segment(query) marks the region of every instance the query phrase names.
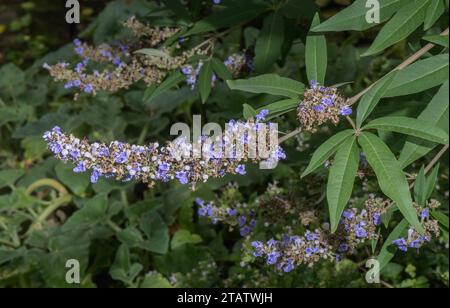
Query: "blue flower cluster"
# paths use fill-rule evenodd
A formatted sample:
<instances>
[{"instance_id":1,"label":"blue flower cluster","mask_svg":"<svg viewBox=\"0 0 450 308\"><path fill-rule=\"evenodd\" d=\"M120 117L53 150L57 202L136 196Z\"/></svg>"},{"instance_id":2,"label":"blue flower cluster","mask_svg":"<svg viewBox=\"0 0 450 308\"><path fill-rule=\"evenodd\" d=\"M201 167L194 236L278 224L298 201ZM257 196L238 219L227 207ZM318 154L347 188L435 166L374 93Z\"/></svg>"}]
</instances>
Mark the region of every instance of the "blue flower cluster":
<instances>
[{"instance_id":1,"label":"blue flower cluster","mask_svg":"<svg viewBox=\"0 0 450 308\"><path fill-rule=\"evenodd\" d=\"M400 251L406 252L410 249L418 249L422 248L425 244L431 241L432 236L439 236L440 232L438 221L431 219L430 214L430 208L436 208L441 205L435 200L428 205L430 207L422 208L416 205L416 209L421 219L422 225L424 226L425 232L424 234L420 234L411 227L409 228L407 233L407 237L403 237L396 239L392 242Z\"/></svg>"},{"instance_id":2,"label":"blue flower cluster","mask_svg":"<svg viewBox=\"0 0 450 308\"><path fill-rule=\"evenodd\" d=\"M243 129L247 133L256 123L231 121L222 139L216 142L220 145L220 149L206 142L203 137L194 144L180 138L172 142L168 142L167 147L161 147L156 143L145 146L132 145L116 141L112 142L108 145L97 143L90 144L86 139L81 140L71 135L64 134L59 127L54 127L52 131L46 132L43 137L49 148L57 158L66 161L72 161L75 165L74 172L85 172L92 169L92 181L96 182L100 176L111 177L124 181L136 180L148 183L151 187L157 181L167 182L176 179L182 184L205 182L210 178L219 178L229 174L237 174L242 175L246 174L245 162L265 162L272 165L282 159L287 158L283 150L277 143L275 147L266 157L248 155L248 149L244 149L243 155L238 155L236 140L228 136L235 136L235 130ZM194 153L196 148L201 149L201 156L197 157ZM262 120L267 112L262 112L258 118ZM231 157L224 155L229 150Z\"/></svg>"},{"instance_id":3,"label":"blue flower cluster","mask_svg":"<svg viewBox=\"0 0 450 308\"><path fill-rule=\"evenodd\" d=\"M251 234L256 227L257 226L256 213L253 209L250 209L246 207L234 207L236 208L225 207L227 208L215 206L214 202L206 202L199 198L195 201L199 208L197 212L199 216L206 217L210 219L214 224L221 222L229 225L231 229L238 228L241 236L246 237Z\"/></svg>"},{"instance_id":4,"label":"blue flower cluster","mask_svg":"<svg viewBox=\"0 0 450 308\"><path fill-rule=\"evenodd\" d=\"M321 125L328 121L338 124L340 116L348 116L352 114L352 109L348 104L346 99L339 95L337 88L320 86L314 79L310 83L310 88L305 91L303 100L300 104L298 110L298 117L300 122L304 128L309 131L315 131L316 127Z\"/></svg>"}]
</instances>

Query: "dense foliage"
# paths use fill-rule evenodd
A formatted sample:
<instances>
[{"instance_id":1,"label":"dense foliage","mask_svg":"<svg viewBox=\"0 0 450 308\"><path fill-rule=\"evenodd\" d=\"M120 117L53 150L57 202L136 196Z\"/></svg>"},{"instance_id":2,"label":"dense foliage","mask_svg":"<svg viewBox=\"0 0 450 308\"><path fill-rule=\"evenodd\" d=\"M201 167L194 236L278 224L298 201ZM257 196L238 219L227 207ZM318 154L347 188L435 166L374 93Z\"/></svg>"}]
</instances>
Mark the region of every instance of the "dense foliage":
<instances>
[{"instance_id":1,"label":"dense foliage","mask_svg":"<svg viewBox=\"0 0 450 308\"><path fill-rule=\"evenodd\" d=\"M0 287L448 287L448 151L449 111L448 0L379 0L380 24L367 21L367 1L277 0L119 0L82 6L82 23L55 34L53 24L42 24L43 12L52 13L53 0L0 7L0 136ZM267 157L276 169L259 169L260 156L245 160L237 158L177 159L175 150L194 151L189 143L177 141L169 134L173 123L193 124L194 115L202 115L202 123L213 122L232 127L277 122L281 144ZM381 269L381 284L366 283L367 259L378 259ZM81 284L66 283L67 263L71 258L80 261ZM64 11L55 13L64 25Z\"/></svg>"}]
</instances>

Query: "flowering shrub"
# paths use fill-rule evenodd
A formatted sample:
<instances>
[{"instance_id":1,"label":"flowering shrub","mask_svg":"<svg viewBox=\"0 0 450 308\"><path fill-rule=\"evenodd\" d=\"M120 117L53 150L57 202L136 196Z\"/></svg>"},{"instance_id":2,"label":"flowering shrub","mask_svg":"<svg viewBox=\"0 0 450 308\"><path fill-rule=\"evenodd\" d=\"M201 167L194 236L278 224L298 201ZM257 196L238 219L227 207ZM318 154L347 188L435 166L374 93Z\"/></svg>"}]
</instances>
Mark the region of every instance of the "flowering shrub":
<instances>
[{"instance_id":1,"label":"flowering shrub","mask_svg":"<svg viewBox=\"0 0 450 308\"><path fill-rule=\"evenodd\" d=\"M0 286L9 287L438 287L448 286L448 41L448 1L381 1L380 22L368 22L366 0L357 0L348 6L340 1L286 0L206 1L162 0L115 0L103 7L94 4L91 15L58 40L67 44L32 63L7 55L6 60L16 60L0 67ZM15 28L13 22L4 27L0 6L0 33L28 32L33 28ZM71 261L79 264L79 281L67 279ZM376 262L380 280L374 283L365 275L372 273L367 261ZM12 50L1 38L0 61ZM197 118L207 119L203 128ZM39 13L28 7L30 16Z\"/></svg>"}]
</instances>

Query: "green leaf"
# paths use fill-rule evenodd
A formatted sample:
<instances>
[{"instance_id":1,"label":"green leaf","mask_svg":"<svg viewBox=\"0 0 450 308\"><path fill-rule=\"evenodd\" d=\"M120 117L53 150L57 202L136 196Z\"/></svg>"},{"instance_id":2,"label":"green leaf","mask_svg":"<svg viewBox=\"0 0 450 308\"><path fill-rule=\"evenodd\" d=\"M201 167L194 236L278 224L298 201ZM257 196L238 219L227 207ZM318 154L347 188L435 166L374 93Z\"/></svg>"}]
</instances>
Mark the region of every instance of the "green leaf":
<instances>
[{"instance_id":1,"label":"green leaf","mask_svg":"<svg viewBox=\"0 0 450 308\"><path fill-rule=\"evenodd\" d=\"M447 35L432 35L430 36L426 36L422 39L437 45L439 45L443 47L449 48L449 36Z\"/></svg>"},{"instance_id":2,"label":"green leaf","mask_svg":"<svg viewBox=\"0 0 450 308\"><path fill-rule=\"evenodd\" d=\"M327 67L327 48L326 39L324 35L318 35L310 32L307 37L306 41L305 52L305 57L307 77L309 81L314 80L323 85L325 84L325 79ZM312 28L320 23L320 18L318 14L316 14L312 23Z\"/></svg>"},{"instance_id":3,"label":"green leaf","mask_svg":"<svg viewBox=\"0 0 450 308\"><path fill-rule=\"evenodd\" d=\"M427 200L425 196L426 184L427 179L426 178L424 170L424 167L422 166L416 178L414 186L414 198L417 203L422 206L424 206L426 201Z\"/></svg>"},{"instance_id":4,"label":"green leaf","mask_svg":"<svg viewBox=\"0 0 450 308\"><path fill-rule=\"evenodd\" d=\"M191 234L188 230L184 230L180 229L182 230L177 231L173 237L171 243L171 250L176 249L184 245L189 244L197 244L202 242L202 238L199 235L195 234Z\"/></svg>"},{"instance_id":5,"label":"green leaf","mask_svg":"<svg viewBox=\"0 0 450 308\"><path fill-rule=\"evenodd\" d=\"M149 48L145 48L135 51L134 52L134 53L146 55L152 57L156 57L160 58L169 59L172 57L163 51L158 49Z\"/></svg>"},{"instance_id":6,"label":"green leaf","mask_svg":"<svg viewBox=\"0 0 450 308\"><path fill-rule=\"evenodd\" d=\"M144 279L140 286L140 288L159 288L157 289L164 288L172 288L172 286L168 280L159 273L154 273L156 274L151 273L153 274L148 274Z\"/></svg>"},{"instance_id":7,"label":"green leaf","mask_svg":"<svg viewBox=\"0 0 450 308\"><path fill-rule=\"evenodd\" d=\"M256 110L251 106L247 104L244 104L243 107L243 113L244 119L249 120L247 119L253 118L258 114Z\"/></svg>"},{"instance_id":8,"label":"green leaf","mask_svg":"<svg viewBox=\"0 0 450 308\"><path fill-rule=\"evenodd\" d=\"M408 227L408 221L404 219L398 224L390 234L386 240L377 258L377 259L380 263L380 270L384 268L392 259L394 256L396 254L388 250L393 245L393 241L401 237L406 231Z\"/></svg>"},{"instance_id":9,"label":"green leaf","mask_svg":"<svg viewBox=\"0 0 450 308\"><path fill-rule=\"evenodd\" d=\"M180 0L162 0L163 3L172 11L173 11L178 19L188 20L190 19L190 15L189 10L188 10L186 5L182 4Z\"/></svg>"},{"instance_id":10,"label":"green leaf","mask_svg":"<svg viewBox=\"0 0 450 308\"><path fill-rule=\"evenodd\" d=\"M148 103L149 102L154 98L155 98L164 93L168 90L174 87L184 80L186 80L186 76L181 72L178 70L176 70L167 77L156 89L151 87L144 92L144 101Z\"/></svg>"},{"instance_id":11,"label":"green leaf","mask_svg":"<svg viewBox=\"0 0 450 308\"><path fill-rule=\"evenodd\" d=\"M425 200L429 200L431 197L436 187L436 184L438 180L438 174L440 166L439 162L427 178L425 190L425 194L424 198Z\"/></svg>"},{"instance_id":12,"label":"green leaf","mask_svg":"<svg viewBox=\"0 0 450 308\"><path fill-rule=\"evenodd\" d=\"M360 128L362 124L372 112L385 94L395 77L398 71L394 71L387 75L377 82L362 98L358 105L357 110L357 127Z\"/></svg>"},{"instance_id":13,"label":"green leaf","mask_svg":"<svg viewBox=\"0 0 450 308\"><path fill-rule=\"evenodd\" d=\"M252 78L239 80L227 81L228 86L233 90L239 90L247 92L256 93L265 93L278 96L283 96L293 98L298 98L303 95L305 89L305 85L299 82L292 79L281 77L275 74L265 74L267 75L262 75Z\"/></svg>"},{"instance_id":14,"label":"green leaf","mask_svg":"<svg viewBox=\"0 0 450 308\"><path fill-rule=\"evenodd\" d=\"M399 72L389 88L386 97L391 97L407 95L421 92L442 84L444 81L448 80L449 72L449 54L442 54L423 60L417 62L400 71Z\"/></svg>"},{"instance_id":15,"label":"green leaf","mask_svg":"<svg viewBox=\"0 0 450 308\"><path fill-rule=\"evenodd\" d=\"M377 177L380 188L384 194L395 202L405 218L418 232L422 233L424 232L423 227L419 221L412 200L409 185L400 165L391 151L385 143L375 135L364 131L360 136L358 140L364 151L366 157L370 165L373 169Z\"/></svg>"},{"instance_id":16,"label":"green leaf","mask_svg":"<svg viewBox=\"0 0 450 308\"><path fill-rule=\"evenodd\" d=\"M90 199L88 199L81 209L74 213L66 222L63 227L63 230L68 230L79 225L85 224L92 225L98 224L104 222L107 212L108 204L108 200L106 194L99 194L94 197Z\"/></svg>"},{"instance_id":17,"label":"green leaf","mask_svg":"<svg viewBox=\"0 0 450 308\"><path fill-rule=\"evenodd\" d=\"M137 263L131 264L129 248L125 245L122 244L117 250L114 262L111 267L109 272L112 278L116 280L119 280L126 284L130 286L141 271L142 271L143 267L142 265Z\"/></svg>"},{"instance_id":18,"label":"green leaf","mask_svg":"<svg viewBox=\"0 0 450 308\"><path fill-rule=\"evenodd\" d=\"M449 217L443 213L441 212L436 211L432 211L431 214L447 231L449 228Z\"/></svg>"},{"instance_id":19,"label":"green leaf","mask_svg":"<svg viewBox=\"0 0 450 308\"><path fill-rule=\"evenodd\" d=\"M336 154L335 159L330 170L327 186L327 199L328 201L332 233L336 232L343 212L351 196L360 161L359 151L356 140L356 137L346 140L339 148Z\"/></svg>"},{"instance_id":20,"label":"green leaf","mask_svg":"<svg viewBox=\"0 0 450 308\"><path fill-rule=\"evenodd\" d=\"M321 166L323 166L326 161L331 155L335 153L340 145L354 134L354 130L347 130L340 132L333 136L323 143L321 145L314 153L310 162L308 166L304 172L303 171L302 178L308 175L314 171Z\"/></svg>"},{"instance_id":21,"label":"green leaf","mask_svg":"<svg viewBox=\"0 0 450 308\"><path fill-rule=\"evenodd\" d=\"M413 0L401 7L391 20L383 27L372 45L362 56L367 56L377 54L398 42L408 37L412 33L424 22L426 10L429 4L429 0Z\"/></svg>"},{"instance_id":22,"label":"green leaf","mask_svg":"<svg viewBox=\"0 0 450 308\"><path fill-rule=\"evenodd\" d=\"M84 194L90 183L90 176L86 173L80 173L78 174L73 172L73 165L69 164L60 163L56 165L55 170L57 176L59 180L73 191L76 195L80 196Z\"/></svg>"},{"instance_id":23,"label":"green leaf","mask_svg":"<svg viewBox=\"0 0 450 308\"><path fill-rule=\"evenodd\" d=\"M213 74L211 61L206 61L203 65L199 74L199 89L202 101L204 103L206 102L211 93L212 85L212 78Z\"/></svg>"},{"instance_id":24,"label":"green leaf","mask_svg":"<svg viewBox=\"0 0 450 308\"><path fill-rule=\"evenodd\" d=\"M437 127L433 123L417 119L405 117L384 117L372 121L363 128L366 129L374 129L378 130L395 132L408 135L426 140L433 142L444 144L448 143L448 134L443 130Z\"/></svg>"},{"instance_id":25,"label":"green leaf","mask_svg":"<svg viewBox=\"0 0 450 308\"><path fill-rule=\"evenodd\" d=\"M141 217L140 224L140 228L145 234L148 239L139 246L148 251L160 254L164 254L167 253L169 245L169 232L168 227L162 218L161 215L156 212L148 212Z\"/></svg>"},{"instance_id":26,"label":"green leaf","mask_svg":"<svg viewBox=\"0 0 450 308\"><path fill-rule=\"evenodd\" d=\"M303 18L307 20L311 20L314 16L314 14L318 11L318 7L315 1L295 0L287 0L286 4L279 10L288 18L296 19Z\"/></svg>"},{"instance_id":27,"label":"green leaf","mask_svg":"<svg viewBox=\"0 0 450 308\"><path fill-rule=\"evenodd\" d=\"M184 36L189 36L206 32L214 31L241 23L249 21L257 17L269 8L267 6L250 0L244 1L237 1L228 7L201 20L194 24L194 27L184 34Z\"/></svg>"},{"instance_id":28,"label":"green leaf","mask_svg":"<svg viewBox=\"0 0 450 308\"><path fill-rule=\"evenodd\" d=\"M445 132L449 133L449 121L448 117L449 111L449 82L448 79L418 118L425 121L435 123L437 127L442 128ZM436 144L434 143L415 138L408 138L401 152L399 161L403 169L404 168L411 164L411 163L424 156L435 148Z\"/></svg>"},{"instance_id":29,"label":"green leaf","mask_svg":"<svg viewBox=\"0 0 450 308\"><path fill-rule=\"evenodd\" d=\"M12 185L21 177L26 173L22 170L16 169L10 169L8 170L1 170L0 173L0 188L6 187L7 186Z\"/></svg>"},{"instance_id":30,"label":"green leaf","mask_svg":"<svg viewBox=\"0 0 450 308\"><path fill-rule=\"evenodd\" d=\"M442 15L445 11L445 1L443 0L433 0L428 7L426 13L424 25L424 30L426 31L430 29Z\"/></svg>"},{"instance_id":31,"label":"green leaf","mask_svg":"<svg viewBox=\"0 0 450 308\"><path fill-rule=\"evenodd\" d=\"M254 64L257 72L264 72L268 71L279 58L281 54L281 49L284 39L284 20L282 15L278 10L265 18L262 30L261 31L256 42Z\"/></svg>"},{"instance_id":32,"label":"green leaf","mask_svg":"<svg viewBox=\"0 0 450 308\"><path fill-rule=\"evenodd\" d=\"M257 110L258 113L263 110L268 110L269 114L268 119L272 118L276 116L279 116L288 112L294 110L298 107L299 102L298 99L284 99L286 100L277 101L277 102L266 105L258 109Z\"/></svg>"},{"instance_id":33,"label":"green leaf","mask_svg":"<svg viewBox=\"0 0 450 308\"><path fill-rule=\"evenodd\" d=\"M116 234L118 240L124 244L126 244L128 247L133 248L137 246L144 241L144 240L140 232L137 228L131 226L127 228L122 230Z\"/></svg>"},{"instance_id":34,"label":"green leaf","mask_svg":"<svg viewBox=\"0 0 450 308\"><path fill-rule=\"evenodd\" d=\"M352 5L340 11L335 15L321 24L313 28L312 31L317 32L327 32L332 31L336 32L352 30L357 31L363 31L373 27L378 26L378 23L368 23L366 18L369 8L366 8L367 0L356 0ZM380 23L383 23L391 17L399 8L404 1L400 0L380 0Z\"/></svg>"},{"instance_id":35,"label":"green leaf","mask_svg":"<svg viewBox=\"0 0 450 308\"><path fill-rule=\"evenodd\" d=\"M223 62L216 58L213 58L211 61L214 72L221 78L226 81L226 80L230 80L233 78L231 73Z\"/></svg>"}]
</instances>

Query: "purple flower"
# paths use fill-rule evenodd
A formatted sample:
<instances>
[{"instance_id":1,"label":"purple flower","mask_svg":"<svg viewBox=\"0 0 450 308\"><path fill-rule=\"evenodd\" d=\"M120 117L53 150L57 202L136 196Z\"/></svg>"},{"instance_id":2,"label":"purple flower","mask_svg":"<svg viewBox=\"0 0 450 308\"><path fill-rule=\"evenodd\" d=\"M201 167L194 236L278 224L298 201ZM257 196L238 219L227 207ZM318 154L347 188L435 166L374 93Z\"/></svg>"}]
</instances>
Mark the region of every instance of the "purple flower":
<instances>
[{"instance_id":1,"label":"purple flower","mask_svg":"<svg viewBox=\"0 0 450 308\"><path fill-rule=\"evenodd\" d=\"M352 114L353 112L352 108L349 107L349 106L345 106L341 108L340 113L343 116L348 116Z\"/></svg>"},{"instance_id":2,"label":"purple flower","mask_svg":"<svg viewBox=\"0 0 450 308\"><path fill-rule=\"evenodd\" d=\"M398 249L402 251L407 252L407 249L408 251L406 240L404 238L400 238L398 239L393 241L393 244L397 246Z\"/></svg>"},{"instance_id":3,"label":"purple flower","mask_svg":"<svg viewBox=\"0 0 450 308\"><path fill-rule=\"evenodd\" d=\"M423 210L422 210L420 214L420 217L424 219L430 218L429 217L430 212L428 208L427 208Z\"/></svg>"},{"instance_id":4,"label":"purple flower","mask_svg":"<svg viewBox=\"0 0 450 308\"><path fill-rule=\"evenodd\" d=\"M121 163L126 163L128 160L128 156L126 152L120 152L115 158L115 162L118 163L123 164Z\"/></svg>"},{"instance_id":5,"label":"purple flower","mask_svg":"<svg viewBox=\"0 0 450 308\"><path fill-rule=\"evenodd\" d=\"M261 121L265 121L266 118L269 114L269 110L265 109L263 109L263 111L262 109L258 115L256 115L256 119L258 122Z\"/></svg>"},{"instance_id":6,"label":"purple flower","mask_svg":"<svg viewBox=\"0 0 450 308\"><path fill-rule=\"evenodd\" d=\"M242 227L244 226L247 220L245 216L239 216L238 219L239 226Z\"/></svg>"},{"instance_id":7,"label":"purple flower","mask_svg":"<svg viewBox=\"0 0 450 308\"><path fill-rule=\"evenodd\" d=\"M189 183L188 174L187 172L181 171L176 173L176 177L179 181L181 184L185 185Z\"/></svg>"},{"instance_id":8,"label":"purple flower","mask_svg":"<svg viewBox=\"0 0 450 308\"><path fill-rule=\"evenodd\" d=\"M323 105L317 105L313 107L316 112L324 112L325 108L325 106Z\"/></svg>"},{"instance_id":9,"label":"purple flower","mask_svg":"<svg viewBox=\"0 0 450 308\"><path fill-rule=\"evenodd\" d=\"M311 88L316 89L318 85L317 81L315 80L311 80L310 83Z\"/></svg>"},{"instance_id":10,"label":"purple flower","mask_svg":"<svg viewBox=\"0 0 450 308\"><path fill-rule=\"evenodd\" d=\"M344 211L342 216L347 219L350 220L354 218L354 216L355 216L353 211L347 210L345 211Z\"/></svg>"},{"instance_id":11,"label":"purple flower","mask_svg":"<svg viewBox=\"0 0 450 308\"><path fill-rule=\"evenodd\" d=\"M284 272L287 273L292 272L290 271L294 270L293 260L292 259L288 259L287 263L283 269Z\"/></svg>"},{"instance_id":12,"label":"purple flower","mask_svg":"<svg viewBox=\"0 0 450 308\"><path fill-rule=\"evenodd\" d=\"M82 161L80 162L79 162L73 170L73 172L78 173L82 173L86 171L86 167L84 162Z\"/></svg>"},{"instance_id":13,"label":"purple flower","mask_svg":"<svg viewBox=\"0 0 450 308\"><path fill-rule=\"evenodd\" d=\"M373 223L376 227L377 226L381 225L382 221L381 216L381 214L377 213L373 215Z\"/></svg>"},{"instance_id":14,"label":"purple flower","mask_svg":"<svg viewBox=\"0 0 450 308\"><path fill-rule=\"evenodd\" d=\"M247 226L245 226L241 228L240 231L240 235L243 237L245 237L251 233L251 229Z\"/></svg>"},{"instance_id":15,"label":"purple flower","mask_svg":"<svg viewBox=\"0 0 450 308\"><path fill-rule=\"evenodd\" d=\"M280 257L280 253L276 251L269 253L267 257L267 264L270 265L275 265L273 264L277 263L278 258Z\"/></svg>"},{"instance_id":16,"label":"purple flower","mask_svg":"<svg viewBox=\"0 0 450 308\"><path fill-rule=\"evenodd\" d=\"M95 170L94 170L91 175L90 179L91 183L95 184L96 183L97 183L99 178L101 174L99 171Z\"/></svg>"},{"instance_id":17,"label":"purple flower","mask_svg":"<svg viewBox=\"0 0 450 308\"><path fill-rule=\"evenodd\" d=\"M246 174L246 170L245 165L239 165L235 170L236 173L241 175L245 175Z\"/></svg>"},{"instance_id":18,"label":"purple flower","mask_svg":"<svg viewBox=\"0 0 450 308\"><path fill-rule=\"evenodd\" d=\"M237 211L234 209L228 208L227 210L227 214L230 216L235 216L237 215Z\"/></svg>"},{"instance_id":19,"label":"purple flower","mask_svg":"<svg viewBox=\"0 0 450 308\"><path fill-rule=\"evenodd\" d=\"M358 227L356 231L356 236L359 238L366 238L368 235L367 231L363 228L362 227Z\"/></svg>"},{"instance_id":20,"label":"purple flower","mask_svg":"<svg viewBox=\"0 0 450 308\"><path fill-rule=\"evenodd\" d=\"M345 243L341 244L338 248L338 252L343 253L347 252L349 250L349 246L346 244Z\"/></svg>"},{"instance_id":21,"label":"purple flower","mask_svg":"<svg viewBox=\"0 0 450 308\"><path fill-rule=\"evenodd\" d=\"M92 84L87 84L84 88L84 92L89 94L93 92L94 89L93 88Z\"/></svg>"}]
</instances>

